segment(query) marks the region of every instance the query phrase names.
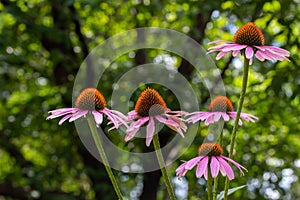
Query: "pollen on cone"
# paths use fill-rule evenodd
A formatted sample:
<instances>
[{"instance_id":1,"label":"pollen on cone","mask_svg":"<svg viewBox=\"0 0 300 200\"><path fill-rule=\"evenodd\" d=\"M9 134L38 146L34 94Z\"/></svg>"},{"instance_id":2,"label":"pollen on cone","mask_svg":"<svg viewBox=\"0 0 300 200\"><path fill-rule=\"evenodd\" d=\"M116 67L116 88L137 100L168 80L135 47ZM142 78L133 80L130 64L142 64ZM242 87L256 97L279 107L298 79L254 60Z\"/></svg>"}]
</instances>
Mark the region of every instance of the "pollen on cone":
<instances>
[{"instance_id":1,"label":"pollen on cone","mask_svg":"<svg viewBox=\"0 0 300 200\"><path fill-rule=\"evenodd\" d=\"M135 106L135 111L137 112L139 116L144 117L151 115L153 116L158 115L164 113L164 111L167 107L165 102L158 92L154 89L150 88L147 88L147 89L143 91L137 101L137 102Z\"/></svg>"},{"instance_id":2,"label":"pollen on cone","mask_svg":"<svg viewBox=\"0 0 300 200\"><path fill-rule=\"evenodd\" d=\"M209 111L212 112L232 112L233 110L233 106L231 101L225 96L218 96L214 98L211 102L209 106Z\"/></svg>"},{"instance_id":3,"label":"pollen on cone","mask_svg":"<svg viewBox=\"0 0 300 200\"><path fill-rule=\"evenodd\" d=\"M260 46L264 45L264 37L260 29L252 22L249 22L247 23L238 29L238 30L235 34L234 38L234 42L238 44L253 46Z\"/></svg>"},{"instance_id":4,"label":"pollen on cone","mask_svg":"<svg viewBox=\"0 0 300 200\"><path fill-rule=\"evenodd\" d=\"M101 110L105 108L106 106L106 101L104 97L101 93L100 91L95 88L87 88L83 90L77 98L75 104L76 107L87 110Z\"/></svg>"},{"instance_id":5,"label":"pollen on cone","mask_svg":"<svg viewBox=\"0 0 300 200\"><path fill-rule=\"evenodd\" d=\"M223 150L221 146L219 144L215 143L203 143L198 149L198 153L199 155L208 156L221 156L219 155L223 154Z\"/></svg>"}]
</instances>

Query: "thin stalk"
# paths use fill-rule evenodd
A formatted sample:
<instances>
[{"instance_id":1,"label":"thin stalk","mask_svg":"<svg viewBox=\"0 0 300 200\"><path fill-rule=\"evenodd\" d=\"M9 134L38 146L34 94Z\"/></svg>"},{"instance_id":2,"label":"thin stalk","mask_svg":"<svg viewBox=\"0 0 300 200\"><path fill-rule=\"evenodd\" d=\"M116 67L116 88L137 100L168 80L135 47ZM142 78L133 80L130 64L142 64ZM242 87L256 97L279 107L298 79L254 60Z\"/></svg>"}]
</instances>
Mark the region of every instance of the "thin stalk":
<instances>
[{"instance_id":1,"label":"thin stalk","mask_svg":"<svg viewBox=\"0 0 300 200\"><path fill-rule=\"evenodd\" d=\"M210 171L210 167L208 170L207 188L208 198L208 200L212 200L213 199L212 186L213 179Z\"/></svg>"},{"instance_id":2,"label":"thin stalk","mask_svg":"<svg viewBox=\"0 0 300 200\"><path fill-rule=\"evenodd\" d=\"M214 185L213 196L213 200L216 200L217 196L218 181L218 175L214 180ZM219 140L219 144L222 148L223 138L223 132L221 132Z\"/></svg>"},{"instance_id":3,"label":"thin stalk","mask_svg":"<svg viewBox=\"0 0 300 200\"><path fill-rule=\"evenodd\" d=\"M235 145L236 134L238 126L239 118L240 120L240 115L242 110L244 99L246 92L248 78L249 68L249 61L244 54L244 67L242 84L242 88L238 104L237 113L233 129L231 135L230 149L229 154L229 158L232 158L233 154L234 145ZM229 187L229 180L226 176L224 191L224 200L227 200L227 196Z\"/></svg>"},{"instance_id":4,"label":"thin stalk","mask_svg":"<svg viewBox=\"0 0 300 200\"><path fill-rule=\"evenodd\" d=\"M163 177L164 178L168 193L171 200L176 200L176 199L172 185L170 180L168 176L163 157L160 147L159 138L158 139L158 134L154 134L153 141L154 147L158 161Z\"/></svg>"},{"instance_id":5,"label":"thin stalk","mask_svg":"<svg viewBox=\"0 0 300 200\"><path fill-rule=\"evenodd\" d=\"M116 180L110 167L109 168L109 163L107 159L106 155L101 143L102 143L102 140L97 131L96 126L96 125L93 118L90 116L88 116L87 119L92 135L96 145L98 151L104 165L110 179L113 185L113 187L117 195L119 200L123 200L123 197L119 188Z\"/></svg>"}]
</instances>

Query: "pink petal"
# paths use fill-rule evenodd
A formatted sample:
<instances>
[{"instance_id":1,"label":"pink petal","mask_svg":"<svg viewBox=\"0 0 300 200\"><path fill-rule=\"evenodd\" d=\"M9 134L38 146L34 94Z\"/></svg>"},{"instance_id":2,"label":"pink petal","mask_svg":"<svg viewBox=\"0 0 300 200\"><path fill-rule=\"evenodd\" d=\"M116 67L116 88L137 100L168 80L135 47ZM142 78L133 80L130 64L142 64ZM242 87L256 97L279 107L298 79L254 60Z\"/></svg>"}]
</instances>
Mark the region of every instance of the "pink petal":
<instances>
[{"instance_id":1,"label":"pink petal","mask_svg":"<svg viewBox=\"0 0 300 200\"><path fill-rule=\"evenodd\" d=\"M222 115L222 112L214 112L213 119L214 122L218 122L220 119Z\"/></svg>"},{"instance_id":2,"label":"pink petal","mask_svg":"<svg viewBox=\"0 0 300 200\"><path fill-rule=\"evenodd\" d=\"M240 170L242 176L243 174L244 176L243 170L248 171L247 169L238 163L231 159L227 157L223 156L220 156L224 159L225 159L233 164Z\"/></svg>"},{"instance_id":3,"label":"pink petal","mask_svg":"<svg viewBox=\"0 0 300 200\"><path fill-rule=\"evenodd\" d=\"M254 51L253 51L252 47L248 46L246 49L245 54L247 59L249 59L253 57L253 55Z\"/></svg>"},{"instance_id":4,"label":"pink petal","mask_svg":"<svg viewBox=\"0 0 300 200\"><path fill-rule=\"evenodd\" d=\"M209 160L208 156L205 156L199 163L197 168L196 171L196 177L198 178L202 177L206 170L207 170L208 166L208 158Z\"/></svg>"},{"instance_id":5,"label":"pink petal","mask_svg":"<svg viewBox=\"0 0 300 200\"><path fill-rule=\"evenodd\" d=\"M127 119L128 117L128 120L133 120L137 118L138 118L138 113L134 110L129 112L128 112L127 116L128 115Z\"/></svg>"},{"instance_id":6,"label":"pink petal","mask_svg":"<svg viewBox=\"0 0 300 200\"><path fill-rule=\"evenodd\" d=\"M96 124L99 125L103 122L103 115L97 111L95 110L93 110L92 113L94 117Z\"/></svg>"},{"instance_id":7,"label":"pink petal","mask_svg":"<svg viewBox=\"0 0 300 200\"><path fill-rule=\"evenodd\" d=\"M146 137L146 146L150 146L151 141L152 141L155 128L155 125L153 117L149 117L149 122L147 126Z\"/></svg>"},{"instance_id":8,"label":"pink petal","mask_svg":"<svg viewBox=\"0 0 300 200\"><path fill-rule=\"evenodd\" d=\"M216 178L219 172L220 167L219 166L219 161L215 158L217 157L212 156L211 159L210 166L211 174L213 178Z\"/></svg>"},{"instance_id":9,"label":"pink petal","mask_svg":"<svg viewBox=\"0 0 300 200\"><path fill-rule=\"evenodd\" d=\"M114 115L114 117L117 121L118 122L118 126L116 128L122 124L127 127L128 127L128 126L126 121L128 120L127 117L120 112L115 110L110 110L106 108L103 108L108 112L110 112L113 117Z\"/></svg>"},{"instance_id":10,"label":"pink petal","mask_svg":"<svg viewBox=\"0 0 300 200\"><path fill-rule=\"evenodd\" d=\"M54 110L47 112L52 114L45 119L47 120L59 117L70 113L74 113L80 110L81 109L75 108L64 108L60 109Z\"/></svg>"},{"instance_id":11,"label":"pink petal","mask_svg":"<svg viewBox=\"0 0 300 200\"><path fill-rule=\"evenodd\" d=\"M250 114L245 113L241 113L240 118L241 118L249 122L250 120L250 122L254 122L259 119L258 118L258 117L255 116Z\"/></svg>"},{"instance_id":12,"label":"pink petal","mask_svg":"<svg viewBox=\"0 0 300 200\"><path fill-rule=\"evenodd\" d=\"M223 170L224 169L227 176L229 180L232 180L234 178L234 174L232 168L230 166L222 157L218 156L219 164L223 166Z\"/></svg>"},{"instance_id":13,"label":"pink petal","mask_svg":"<svg viewBox=\"0 0 300 200\"><path fill-rule=\"evenodd\" d=\"M140 119L133 123L127 128L126 133L127 133L124 139L125 141L126 142L133 138L136 134L138 130L139 130L141 126L149 120L149 117L144 117Z\"/></svg>"},{"instance_id":14,"label":"pink petal","mask_svg":"<svg viewBox=\"0 0 300 200\"><path fill-rule=\"evenodd\" d=\"M190 170L196 165L199 161L200 160L204 157L202 156L198 156L186 162L185 169Z\"/></svg>"},{"instance_id":15,"label":"pink petal","mask_svg":"<svg viewBox=\"0 0 300 200\"><path fill-rule=\"evenodd\" d=\"M235 57L240 53L240 50L234 50L232 54L234 58Z\"/></svg>"},{"instance_id":16,"label":"pink petal","mask_svg":"<svg viewBox=\"0 0 300 200\"><path fill-rule=\"evenodd\" d=\"M249 65L252 65L253 61L253 57L252 56L249 60Z\"/></svg>"},{"instance_id":17,"label":"pink petal","mask_svg":"<svg viewBox=\"0 0 300 200\"><path fill-rule=\"evenodd\" d=\"M99 111L106 115L109 120L113 123L116 128L118 128L119 124L117 120L113 114L111 113L109 109L104 109Z\"/></svg>"},{"instance_id":18,"label":"pink petal","mask_svg":"<svg viewBox=\"0 0 300 200\"><path fill-rule=\"evenodd\" d=\"M59 121L58 125L59 124L60 125L67 120L73 116L73 114L69 114L65 116Z\"/></svg>"},{"instance_id":19,"label":"pink petal","mask_svg":"<svg viewBox=\"0 0 300 200\"><path fill-rule=\"evenodd\" d=\"M62 108L58 109L49 111L47 112L53 114L56 113L71 112L79 110L79 108Z\"/></svg>"},{"instance_id":20,"label":"pink petal","mask_svg":"<svg viewBox=\"0 0 300 200\"><path fill-rule=\"evenodd\" d=\"M69 120L69 122L75 121L77 119L85 115L90 111L87 110L84 110L80 111L76 112L78 113L73 114L73 115Z\"/></svg>"},{"instance_id":21,"label":"pink petal","mask_svg":"<svg viewBox=\"0 0 300 200\"><path fill-rule=\"evenodd\" d=\"M223 48L222 47L222 51L232 51L241 50L247 47L247 45L243 45L234 43L232 44L227 46Z\"/></svg>"},{"instance_id":22,"label":"pink petal","mask_svg":"<svg viewBox=\"0 0 300 200\"><path fill-rule=\"evenodd\" d=\"M219 60L224 56L230 52L231 51L227 51L225 52L221 51L221 52L217 54L216 59L217 60Z\"/></svg>"},{"instance_id":23,"label":"pink petal","mask_svg":"<svg viewBox=\"0 0 300 200\"><path fill-rule=\"evenodd\" d=\"M205 121L205 125L207 126L212 123L214 123L214 115L211 115L208 117L207 118Z\"/></svg>"},{"instance_id":24,"label":"pink petal","mask_svg":"<svg viewBox=\"0 0 300 200\"><path fill-rule=\"evenodd\" d=\"M256 58L260 59L259 60L263 62L265 59L262 55L260 51L261 50L257 50L257 52L255 54Z\"/></svg>"},{"instance_id":25,"label":"pink petal","mask_svg":"<svg viewBox=\"0 0 300 200\"><path fill-rule=\"evenodd\" d=\"M236 45L237 44L231 43L227 43L229 44L224 44L218 45L208 48L209 53L217 51L223 51L224 48L229 47L230 48Z\"/></svg>"},{"instance_id":26,"label":"pink petal","mask_svg":"<svg viewBox=\"0 0 300 200\"><path fill-rule=\"evenodd\" d=\"M226 112L222 112L221 114L225 122L229 121L230 117L229 116Z\"/></svg>"}]
</instances>

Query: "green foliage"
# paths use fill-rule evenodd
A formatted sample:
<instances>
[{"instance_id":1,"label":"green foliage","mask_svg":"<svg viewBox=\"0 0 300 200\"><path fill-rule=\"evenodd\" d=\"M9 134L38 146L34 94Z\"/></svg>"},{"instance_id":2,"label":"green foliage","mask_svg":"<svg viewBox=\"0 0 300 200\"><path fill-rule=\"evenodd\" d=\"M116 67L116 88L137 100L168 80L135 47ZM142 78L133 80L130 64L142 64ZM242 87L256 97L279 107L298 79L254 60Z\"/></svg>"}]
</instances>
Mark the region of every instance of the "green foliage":
<instances>
[{"instance_id":1,"label":"green foliage","mask_svg":"<svg viewBox=\"0 0 300 200\"><path fill-rule=\"evenodd\" d=\"M247 184L247 189L237 191L232 195L231 199L300 199L299 189L300 161L299 143L300 121L300 72L299 44L300 22L300 9L297 1L262 1L258 0L218 1L147 1L109 1L105 2L96 0L90 1L68 0L63 1L37 0L16 1L2 0L0 4L0 83L1 87L0 100L0 198L13 199L114 199L114 192L103 167L83 146L76 132L73 124L66 123L61 126L57 125L58 120L46 121L47 112L54 109L72 106L72 90L74 78L82 61L92 49L114 34L134 28L153 26L173 29L187 34L208 49L207 43L216 39L232 40L234 32L245 22L254 21L264 33L266 44L279 46L291 52L290 62L260 62L256 59L250 69L249 83L243 111L259 116L259 121L254 124L245 123L238 131L234 159L247 168L249 172L243 177L237 177L231 184L231 188ZM173 56L176 60L176 66L197 90L201 110L206 110L209 102L207 89L195 70L188 71L189 64L185 64L183 59L169 53L151 49L140 55L138 50L115 60L113 68L106 71L99 86L108 100L113 89L112 85L123 73L141 63L139 58L150 64L160 54ZM240 57L232 59L228 56L216 62L222 74L227 93L236 108L241 84L241 69L237 67L240 61ZM130 199L136 199L142 194L145 175L116 172L122 192ZM171 166L169 176L175 176L175 170L182 160L188 160L197 155L197 150L207 133L207 128L201 124L194 142L178 161ZM205 199L205 180L196 178L193 170L184 178L188 183L188 199ZM140 151L147 151L142 140L133 140L130 144L125 144L116 131L108 134L114 143L126 150L133 146ZM167 90L160 88L160 92L172 109L179 109L177 99ZM226 147L229 143L232 124L226 124L224 131L224 149L227 156ZM164 186L157 184L159 197L163 200L166 195ZM132 96L130 106L133 106L139 91ZM220 178L221 186L224 180Z\"/></svg>"}]
</instances>

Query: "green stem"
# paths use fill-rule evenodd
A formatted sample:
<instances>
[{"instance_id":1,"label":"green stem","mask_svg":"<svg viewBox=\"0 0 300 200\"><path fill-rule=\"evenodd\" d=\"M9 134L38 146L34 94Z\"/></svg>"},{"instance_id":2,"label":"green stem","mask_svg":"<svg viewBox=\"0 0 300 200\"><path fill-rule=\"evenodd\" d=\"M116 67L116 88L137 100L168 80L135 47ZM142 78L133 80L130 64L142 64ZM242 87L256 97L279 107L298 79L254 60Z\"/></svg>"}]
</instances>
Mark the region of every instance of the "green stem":
<instances>
[{"instance_id":1,"label":"green stem","mask_svg":"<svg viewBox=\"0 0 300 200\"><path fill-rule=\"evenodd\" d=\"M240 117L244 100L244 99L246 92L248 78L249 68L249 61L244 54L244 68L242 84L242 89L240 94L240 98L238 104L237 113L234 125L231 136L230 149L229 154L229 158L232 158L233 154L234 145L235 145L236 134ZM224 200L227 200L227 196L229 187L229 180L226 176L224 191Z\"/></svg>"},{"instance_id":2,"label":"green stem","mask_svg":"<svg viewBox=\"0 0 300 200\"><path fill-rule=\"evenodd\" d=\"M213 200L216 200L217 196L218 181L218 175L214 180L214 185L213 196ZM223 132L221 132L219 140L219 144L222 148L223 138Z\"/></svg>"},{"instance_id":3,"label":"green stem","mask_svg":"<svg viewBox=\"0 0 300 200\"><path fill-rule=\"evenodd\" d=\"M168 193L171 200L176 200L176 199L172 185L170 180L168 176L163 157L160 147L159 138L158 139L158 134L154 134L153 140L154 148L156 152L156 154L160 168L162 172L163 178L164 178Z\"/></svg>"},{"instance_id":4,"label":"green stem","mask_svg":"<svg viewBox=\"0 0 300 200\"><path fill-rule=\"evenodd\" d=\"M212 200L213 196L212 189L212 185L213 179L209 168L208 171L208 175L207 186L208 200Z\"/></svg>"},{"instance_id":5,"label":"green stem","mask_svg":"<svg viewBox=\"0 0 300 200\"><path fill-rule=\"evenodd\" d=\"M102 140L96 129L96 125L92 116L88 116L87 119L92 135L95 142L96 146L101 158L106 170L111 181L113 185L115 191L117 195L119 200L123 200L123 198L120 190L117 184L117 182L110 167L105 153L101 143L102 143Z\"/></svg>"}]
</instances>

